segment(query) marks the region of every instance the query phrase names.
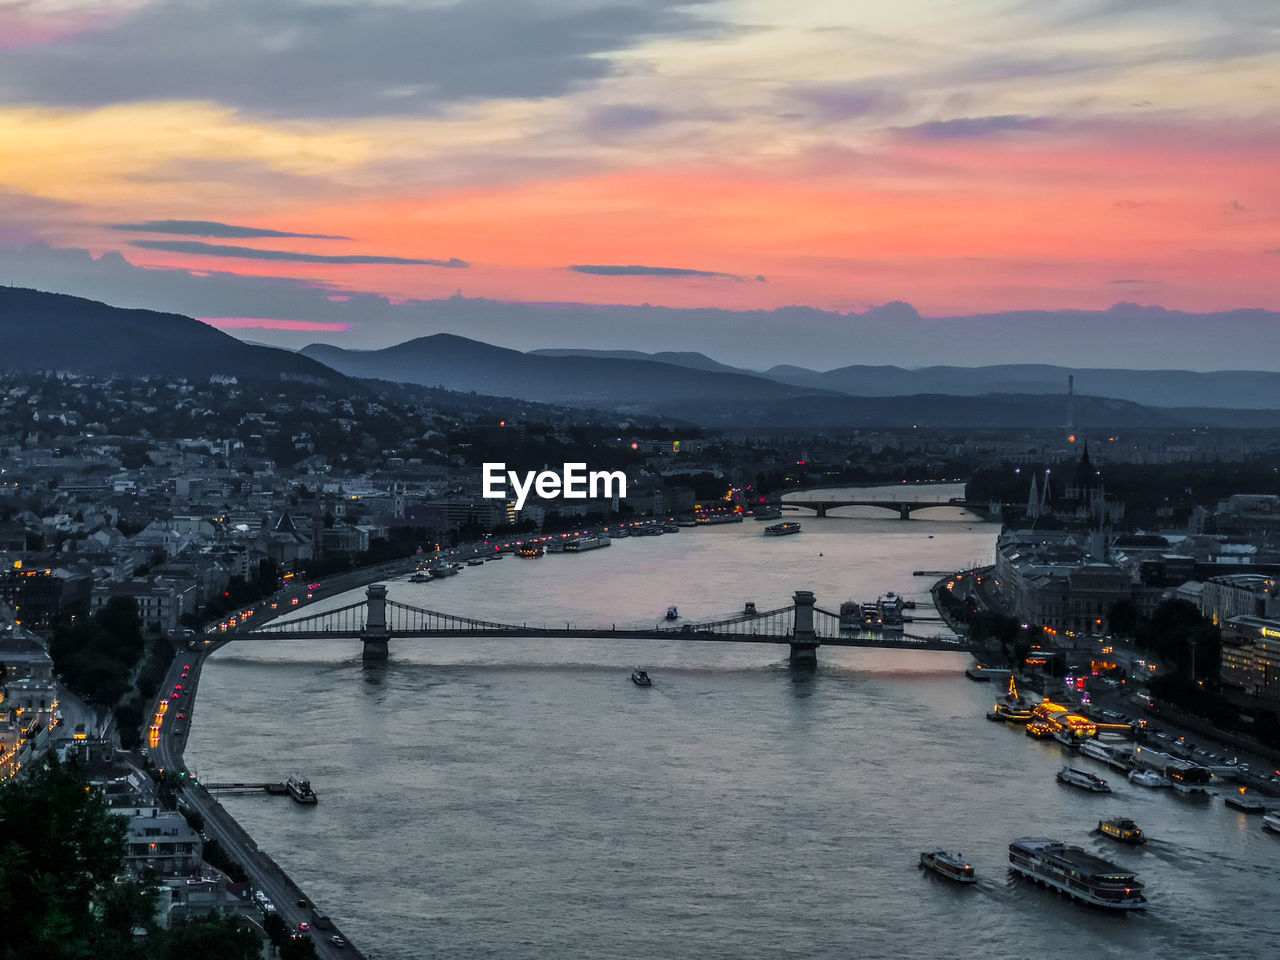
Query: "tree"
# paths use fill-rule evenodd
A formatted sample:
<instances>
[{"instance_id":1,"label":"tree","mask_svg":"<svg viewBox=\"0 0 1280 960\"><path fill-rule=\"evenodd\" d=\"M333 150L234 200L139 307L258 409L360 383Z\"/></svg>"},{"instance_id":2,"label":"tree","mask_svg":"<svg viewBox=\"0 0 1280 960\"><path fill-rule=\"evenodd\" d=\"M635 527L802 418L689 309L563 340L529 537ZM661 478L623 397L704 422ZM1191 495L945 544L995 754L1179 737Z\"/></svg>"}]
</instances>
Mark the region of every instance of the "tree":
<instances>
[{"instance_id":1,"label":"tree","mask_svg":"<svg viewBox=\"0 0 1280 960\"><path fill-rule=\"evenodd\" d=\"M1124 598L1114 602L1110 607L1107 614L1108 629L1110 633L1123 636L1132 636L1137 628L1139 619L1139 612L1136 604L1131 598Z\"/></svg>"},{"instance_id":2,"label":"tree","mask_svg":"<svg viewBox=\"0 0 1280 960\"><path fill-rule=\"evenodd\" d=\"M167 935L157 938L153 955L157 960L256 960L261 954L259 938L236 916L225 916L212 912L202 916L188 919L173 926Z\"/></svg>"},{"instance_id":3,"label":"tree","mask_svg":"<svg viewBox=\"0 0 1280 960\"><path fill-rule=\"evenodd\" d=\"M125 960L138 956L134 928L154 929L156 891L150 884L134 881L117 884L114 878L122 872L126 828L123 819L110 813L103 794L89 790L78 769L50 758L25 777L0 785L0 930L4 931L0 951L1 960L36 957L52 960L83 960L90 957L110 957Z\"/></svg>"}]
</instances>

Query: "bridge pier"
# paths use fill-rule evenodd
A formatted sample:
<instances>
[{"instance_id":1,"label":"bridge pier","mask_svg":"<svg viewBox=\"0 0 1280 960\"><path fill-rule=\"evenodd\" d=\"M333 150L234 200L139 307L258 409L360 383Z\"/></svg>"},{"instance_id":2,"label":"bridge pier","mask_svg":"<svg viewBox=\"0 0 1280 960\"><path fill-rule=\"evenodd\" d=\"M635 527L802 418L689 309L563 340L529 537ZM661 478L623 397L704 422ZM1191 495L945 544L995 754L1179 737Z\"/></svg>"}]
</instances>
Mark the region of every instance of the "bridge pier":
<instances>
[{"instance_id":1,"label":"bridge pier","mask_svg":"<svg viewBox=\"0 0 1280 960\"><path fill-rule=\"evenodd\" d=\"M367 589L367 614L365 627L360 636L363 643L362 659L365 663L386 661L389 655L388 644L390 633L386 620L386 603L387 587L383 584L370 584Z\"/></svg>"},{"instance_id":2,"label":"bridge pier","mask_svg":"<svg viewBox=\"0 0 1280 960\"><path fill-rule=\"evenodd\" d=\"M790 664L793 668L810 670L816 668L817 658L817 650L820 645L820 641L813 626L813 614L815 602L813 591L798 590L794 593L795 613L794 627L790 642Z\"/></svg>"},{"instance_id":3,"label":"bridge pier","mask_svg":"<svg viewBox=\"0 0 1280 960\"><path fill-rule=\"evenodd\" d=\"M905 503L901 503L898 505L899 515L899 519L905 521L910 519L911 507Z\"/></svg>"},{"instance_id":4,"label":"bridge pier","mask_svg":"<svg viewBox=\"0 0 1280 960\"><path fill-rule=\"evenodd\" d=\"M816 517L821 518L825 518L827 514L827 508L825 504L821 505L816 505L815 508L816 513Z\"/></svg>"}]
</instances>

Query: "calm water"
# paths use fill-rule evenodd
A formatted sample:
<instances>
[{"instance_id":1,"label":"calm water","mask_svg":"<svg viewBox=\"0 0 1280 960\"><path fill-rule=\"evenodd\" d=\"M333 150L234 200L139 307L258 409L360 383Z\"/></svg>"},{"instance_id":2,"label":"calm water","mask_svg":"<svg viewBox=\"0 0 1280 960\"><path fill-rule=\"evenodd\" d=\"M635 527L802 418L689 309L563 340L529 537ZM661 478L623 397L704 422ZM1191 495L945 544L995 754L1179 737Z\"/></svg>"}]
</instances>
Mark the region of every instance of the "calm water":
<instances>
[{"instance_id":1,"label":"calm water","mask_svg":"<svg viewBox=\"0 0 1280 960\"><path fill-rule=\"evenodd\" d=\"M1271 956L1280 928L1274 902L1280 841L1221 805L1138 788L1109 774L1116 793L1099 798L1056 784L1061 750L984 719L993 691L963 678L964 659L952 654L823 649L815 676L793 678L784 647L667 642L410 640L392 643L392 662L376 672L362 670L356 642L246 644L218 653L206 667L187 761L208 780L267 779L298 771L312 777L322 800L309 810L279 798L231 797L224 802L258 840L372 957L670 958ZM438 610L509 621L586 625L652 623L673 603L688 617L730 614L752 599L761 610L787 603L794 588L812 589L827 609L891 589L926 598L929 579L910 577L913 569L944 569L991 557L996 527L941 508L908 523L871 509L804 523L800 536L765 539L757 522L619 542L607 550L528 561L510 558L428 585L392 584L391 596ZM1059 896L1006 877L1007 842L1020 834L1066 838L1140 870L1152 904L1144 916L1113 917L1070 905ZM940 844L964 851L982 878L975 888L961 889L917 870L918 851ZM1090 834L1100 816L1133 816L1154 840L1136 852ZM641 690L627 680L634 664L647 666L656 684Z\"/></svg>"}]
</instances>

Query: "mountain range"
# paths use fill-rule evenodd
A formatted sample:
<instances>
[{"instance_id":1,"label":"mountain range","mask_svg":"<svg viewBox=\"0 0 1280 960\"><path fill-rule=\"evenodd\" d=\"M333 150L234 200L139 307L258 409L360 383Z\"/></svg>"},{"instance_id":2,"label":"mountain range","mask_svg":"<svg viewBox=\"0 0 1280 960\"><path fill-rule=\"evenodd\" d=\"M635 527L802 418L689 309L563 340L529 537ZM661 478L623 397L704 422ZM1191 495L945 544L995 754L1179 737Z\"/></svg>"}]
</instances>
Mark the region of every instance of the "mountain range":
<instances>
[{"instance_id":1,"label":"mountain range","mask_svg":"<svg viewBox=\"0 0 1280 960\"><path fill-rule=\"evenodd\" d=\"M1051 427L1066 424L1114 428L1210 425L1241 427L1280 426L1280 373L1249 371L1207 373L1070 368L1040 364L1009 364L975 368L945 366L911 369L894 366L852 366L823 371L784 365L761 371L738 369L691 350L654 353L562 349L521 352L450 334L434 334L378 350L353 350L313 343L300 352L246 343L187 316L107 306L95 301L22 288L0 287L0 367L28 370L72 370L101 375L161 375L199 378L228 373L245 380L302 380L353 391L365 389L360 381L379 380L538 402L680 418L704 424L792 427ZM1068 375L1074 375L1076 394L1069 403L1065 395Z\"/></svg>"}]
</instances>

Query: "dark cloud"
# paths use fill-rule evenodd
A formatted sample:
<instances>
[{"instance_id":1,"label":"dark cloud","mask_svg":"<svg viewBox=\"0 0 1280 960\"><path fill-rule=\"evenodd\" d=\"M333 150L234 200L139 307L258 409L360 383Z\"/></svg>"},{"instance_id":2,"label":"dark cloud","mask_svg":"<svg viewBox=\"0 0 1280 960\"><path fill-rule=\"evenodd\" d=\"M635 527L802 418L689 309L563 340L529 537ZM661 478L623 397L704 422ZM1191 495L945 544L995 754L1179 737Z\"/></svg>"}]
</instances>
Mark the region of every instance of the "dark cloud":
<instances>
[{"instance_id":1,"label":"dark cloud","mask_svg":"<svg viewBox=\"0 0 1280 960\"><path fill-rule=\"evenodd\" d=\"M892 90L854 85L824 84L809 84L799 86L791 92L791 97L807 108L806 113L827 121L835 121L872 116L882 116L900 111L907 105L906 97Z\"/></svg>"},{"instance_id":2,"label":"dark cloud","mask_svg":"<svg viewBox=\"0 0 1280 960\"><path fill-rule=\"evenodd\" d=\"M612 105L597 109L588 117L587 127L590 132L601 135L624 133L657 125L668 119L668 114L660 109L636 105Z\"/></svg>"},{"instance_id":3,"label":"dark cloud","mask_svg":"<svg viewBox=\"0 0 1280 960\"><path fill-rule=\"evenodd\" d=\"M742 278L732 274L687 268L663 267L636 265L572 265L569 269L576 272L602 276L644 276L667 277L700 277L739 280Z\"/></svg>"},{"instance_id":4,"label":"dark cloud","mask_svg":"<svg viewBox=\"0 0 1280 960\"><path fill-rule=\"evenodd\" d=\"M540 98L561 95L577 85L610 76L614 68L607 55L659 37L720 36L730 29L690 12L699 0L488 0L436 4L235 0L171 0L145 4L84 31L48 43L0 50L0 87L8 101L83 106L154 100L210 100L252 113L274 116L333 116L416 115L459 101L496 98Z\"/></svg>"},{"instance_id":5,"label":"dark cloud","mask_svg":"<svg viewBox=\"0 0 1280 960\"><path fill-rule=\"evenodd\" d=\"M1050 129L1056 124L1051 118L1016 115L997 115L995 116L967 117L936 121L931 121L909 127L897 128L898 132L909 137L928 139L956 139L983 138L1019 132L1038 132Z\"/></svg>"},{"instance_id":6,"label":"dark cloud","mask_svg":"<svg viewBox=\"0 0 1280 960\"><path fill-rule=\"evenodd\" d=\"M360 255L326 255L228 245L212 244L196 241L157 241L142 240L131 242L131 246L138 248L195 255L278 261L339 264L375 264L420 265L451 268L465 268L469 266L466 261L456 258L446 260L405 258L390 256Z\"/></svg>"},{"instance_id":7,"label":"dark cloud","mask_svg":"<svg viewBox=\"0 0 1280 960\"><path fill-rule=\"evenodd\" d=\"M123 231L226 238L299 238L345 240L350 238L344 236L300 233L233 225L211 221L177 220L153 220L139 223L108 224L110 229Z\"/></svg>"}]
</instances>

